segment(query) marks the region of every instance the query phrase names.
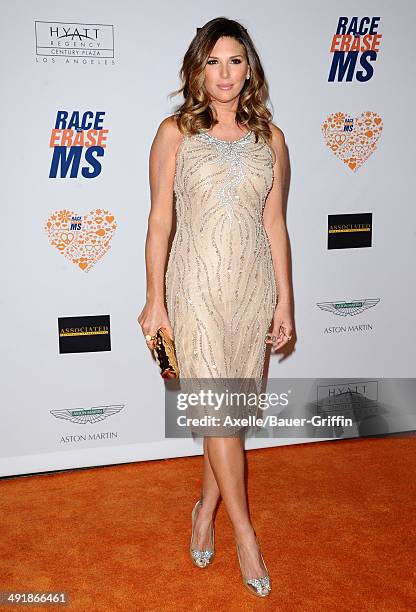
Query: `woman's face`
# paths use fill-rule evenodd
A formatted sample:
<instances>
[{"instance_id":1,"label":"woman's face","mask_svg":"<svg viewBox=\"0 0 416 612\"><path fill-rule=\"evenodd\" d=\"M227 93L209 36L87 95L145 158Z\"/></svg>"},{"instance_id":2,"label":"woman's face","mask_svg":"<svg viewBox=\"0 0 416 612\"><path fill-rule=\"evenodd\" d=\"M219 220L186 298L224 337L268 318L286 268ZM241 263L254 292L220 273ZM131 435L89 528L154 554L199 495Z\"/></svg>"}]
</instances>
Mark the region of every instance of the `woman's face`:
<instances>
[{"instance_id":1,"label":"woman's face","mask_svg":"<svg viewBox=\"0 0 416 612\"><path fill-rule=\"evenodd\" d=\"M212 50L205 67L205 86L212 99L222 102L227 102L232 100L238 96L245 82L246 77L250 72L244 46L234 38L228 36L219 38Z\"/></svg>"}]
</instances>

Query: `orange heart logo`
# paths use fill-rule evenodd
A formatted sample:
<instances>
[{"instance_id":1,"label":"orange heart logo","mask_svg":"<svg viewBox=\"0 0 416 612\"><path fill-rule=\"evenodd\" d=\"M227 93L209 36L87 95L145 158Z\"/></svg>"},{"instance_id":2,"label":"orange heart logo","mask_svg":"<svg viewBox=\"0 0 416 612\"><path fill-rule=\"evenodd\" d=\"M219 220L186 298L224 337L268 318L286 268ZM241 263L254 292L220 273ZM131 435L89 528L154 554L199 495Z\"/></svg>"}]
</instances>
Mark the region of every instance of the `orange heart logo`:
<instances>
[{"instance_id":1,"label":"orange heart logo","mask_svg":"<svg viewBox=\"0 0 416 612\"><path fill-rule=\"evenodd\" d=\"M340 112L331 114L322 125L322 130L326 144L335 155L349 168L354 172L358 170L376 149L383 127L382 118L376 113L367 111L355 118L352 118L346 114Z\"/></svg>"},{"instance_id":2,"label":"orange heart logo","mask_svg":"<svg viewBox=\"0 0 416 612\"><path fill-rule=\"evenodd\" d=\"M83 216L65 209L54 213L45 222L45 229L49 237L50 243L62 254L86 273L109 249L111 240L117 226L114 215L105 210L96 209Z\"/></svg>"}]
</instances>

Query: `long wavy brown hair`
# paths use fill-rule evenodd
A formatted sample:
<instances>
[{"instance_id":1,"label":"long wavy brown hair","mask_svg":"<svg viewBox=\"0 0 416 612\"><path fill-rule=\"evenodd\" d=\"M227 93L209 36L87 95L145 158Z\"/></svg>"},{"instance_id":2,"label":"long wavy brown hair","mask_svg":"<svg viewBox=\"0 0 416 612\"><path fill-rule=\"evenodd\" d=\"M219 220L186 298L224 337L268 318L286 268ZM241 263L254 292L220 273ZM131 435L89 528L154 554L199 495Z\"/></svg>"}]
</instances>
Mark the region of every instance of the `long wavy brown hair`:
<instances>
[{"instance_id":1,"label":"long wavy brown hair","mask_svg":"<svg viewBox=\"0 0 416 612\"><path fill-rule=\"evenodd\" d=\"M256 135L256 142L260 135L270 144L272 136L269 124L273 116L266 105L269 100L269 92L263 68L252 40L246 29L239 22L223 17L218 17L207 22L203 27L197 28L197 32L186 51L179 74L181 81L181 87L170 94L169 98L183 93L184 101L174 112L178 127L183 134L191 135L203 130L209 130L217 123L210 105L210 97L204 85L204 78L205 66L212 50L219 38L223 36L233 37L242 44L245 49L250 70L250 78L246 80L239 97L238 107L236 113L236 123L241 126L245 126Z\"/></svg>"}]
</instances>

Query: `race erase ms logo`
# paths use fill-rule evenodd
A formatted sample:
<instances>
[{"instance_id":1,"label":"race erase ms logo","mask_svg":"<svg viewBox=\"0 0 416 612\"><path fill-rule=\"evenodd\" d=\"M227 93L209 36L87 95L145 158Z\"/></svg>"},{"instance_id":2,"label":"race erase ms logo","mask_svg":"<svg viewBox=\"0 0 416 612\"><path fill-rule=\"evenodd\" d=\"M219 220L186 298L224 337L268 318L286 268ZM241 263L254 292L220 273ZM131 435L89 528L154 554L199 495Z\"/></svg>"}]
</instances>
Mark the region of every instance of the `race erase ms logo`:
<instances>
[{"instance_id":1,"label":"race erase ms logo","mask_svg":"<svg viewBox=\"0 0 416 612\"><path fill-rule=\"evenodd\" d=\"M333 35L330 50L333 56L328 78L328 82L339 81L351 82L354 78L360 82L366 82L372 78L374 71L372 63L376 62L381 42L382 34L378 32L380 17L351 17L340 17L338 23L335 34Z\"/></svg>"},{"instance_id":2,"label":"race erase ms logo","mask_svg":"<svg viewBox=\"0 0 416 612\"><path fill-rule=\"evenodd\" d=\"M376 150L383 128L382 118L375 112L369 111L365 111L356 117L352 117L345 113L341 112L331 113L323 123L322 130L325 142L328 147L351 171L356 172Z\"/></svg>"},{"instance_id":3,"label":"race erase ms logo","mask_svg":"<svg viewBox=\"0 0 416 612\"><path fill-rule=\"evenodd\" d=\"M101 111L86 111L82 114L78 111L69 112L62 110L57 112L55 126L52 128L49 147L53 150L49 178L77 178L81 176L88 179L96 178L101 172L102 167L100 159L105 153L108 130L103 128L105 112Z\"/></svg>"},{"instance_id":4,"label":"race erase ms logo","mask_svg":"<svg viewBox=\"0 0 416 612\"><path fill-rule=\"evenodd\" d=\"M45 222L45 228L51 245L80 269L87 272L104 256L111 247L110 243L117 227L115 217L110 211L102 209L94 209L83 215L71 210L64 209L55 211Z\"/></svg>"}]
</instances>

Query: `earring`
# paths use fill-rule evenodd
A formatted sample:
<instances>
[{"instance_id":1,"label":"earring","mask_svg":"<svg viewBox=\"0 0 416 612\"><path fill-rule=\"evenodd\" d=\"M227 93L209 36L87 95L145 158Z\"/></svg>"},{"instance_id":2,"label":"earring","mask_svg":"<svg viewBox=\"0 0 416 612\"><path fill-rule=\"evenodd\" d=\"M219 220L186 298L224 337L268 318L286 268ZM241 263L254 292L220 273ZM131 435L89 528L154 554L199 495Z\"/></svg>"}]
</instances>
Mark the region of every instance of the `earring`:
<instances>
[{"instance_id":1,"label":"earring","mask_svg":"<svg viewBox=\"0 0 416 612\"><path fill-rule=\"evenodd\" d=\"M250 74L247 74L246 79L246 80L250 78Z\"/></svg>"}]
</instances>

